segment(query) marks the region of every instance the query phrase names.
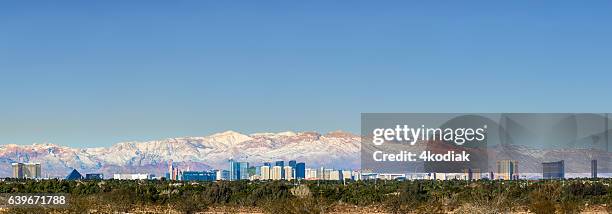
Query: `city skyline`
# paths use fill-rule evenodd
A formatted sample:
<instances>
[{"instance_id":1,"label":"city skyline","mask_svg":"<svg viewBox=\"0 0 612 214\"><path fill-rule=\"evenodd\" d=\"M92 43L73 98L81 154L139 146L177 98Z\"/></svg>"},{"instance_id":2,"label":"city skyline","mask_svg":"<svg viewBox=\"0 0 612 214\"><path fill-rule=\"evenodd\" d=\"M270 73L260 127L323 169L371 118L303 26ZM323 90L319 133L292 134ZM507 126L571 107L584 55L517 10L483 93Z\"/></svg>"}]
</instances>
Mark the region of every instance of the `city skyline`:
<instances>
[{"instance_id":1,"label":"city skyline","mask_svg":"<svg viewBox=\"0 0 612 214\"><path fill-rule=\"evenodd\" d=\"M298 180L335 180L339 181L348 180L376 179L391 180L403 179L408 180L479 180L483 179L496 180L541 180L575 178L602 178L612 177L610 173L597 174L596 160L591 160L591 175L575 175L566 177L563 160L555 162L545 162L541 163L543 167L540 176L534 176L535 173L524 173L528 176L519 174L518 160L507 160L497 161L498 168L497 172L491 171L487 172L473 171L469 168L462 173L441 173L433 172L411 173L376 173L361 169L317 167L316 168L306 167L305 162L290 161L302 166L295 167L288 165L283 167L282 161L276 161L275 166L268 162L263 162L253 166L248 162L237 162L230 158L229 160L230 166L226 169L190 170L189 167L185 170L174 166L172 160L168 161L169 172L164 175L158 175L150 173L113 172L112 179L121 180L157 180L161 179L177 181L224 181L257 180L264 181L285 180L289 181ZM13 173L12 178L29 179L52 179L53 177L41 177L40 163L12 163ZM99 180L104 179L104 174L98 173L88 173L83 177L77 169L73 169L64 179L69 180ZM246 176L241 174L246 172Z\"/></svg>"}]
</instances>

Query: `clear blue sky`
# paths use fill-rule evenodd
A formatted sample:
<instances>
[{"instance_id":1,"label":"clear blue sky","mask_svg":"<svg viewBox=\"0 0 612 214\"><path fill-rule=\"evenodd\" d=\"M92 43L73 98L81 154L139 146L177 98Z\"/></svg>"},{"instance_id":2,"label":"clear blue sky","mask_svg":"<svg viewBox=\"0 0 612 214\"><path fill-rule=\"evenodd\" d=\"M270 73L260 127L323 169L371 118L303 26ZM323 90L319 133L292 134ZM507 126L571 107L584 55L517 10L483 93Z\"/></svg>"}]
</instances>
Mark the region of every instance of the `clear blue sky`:
<instances>
[{"instance_id":1,"label":"clear blue sky","mask_svg":"<svg viewBox=\"0 0 612 214\"><path fill-rule=\"evenodd\" d=\"M246 133L289 130L326 132L339 129L359 133L361 112L611 112L612 103L612 1L338 1L1 1L0 9L0 144L26 144L47 142L78 147L106 146L120 141L145 140L184 136L201 136L230 129Z\"/></svg>"}]
</instances>

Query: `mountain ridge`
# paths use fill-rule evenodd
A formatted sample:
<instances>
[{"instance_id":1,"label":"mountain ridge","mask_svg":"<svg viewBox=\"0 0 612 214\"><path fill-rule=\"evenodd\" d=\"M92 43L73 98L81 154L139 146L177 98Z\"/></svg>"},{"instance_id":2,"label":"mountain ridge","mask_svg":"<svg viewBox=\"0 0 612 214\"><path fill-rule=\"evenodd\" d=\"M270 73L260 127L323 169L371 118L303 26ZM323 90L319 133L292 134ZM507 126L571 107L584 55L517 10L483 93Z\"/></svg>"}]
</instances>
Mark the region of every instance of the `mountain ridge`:
<instances>
[{"instance_id":1,"label":"mountain ridge","mask_svg":"<svg viewBox=\"0 0 612 214\"><path fill-rule=\"evenodd\" d=\"M205 136L168 138L160 140L120 142L107 147L75 148L50 143L26 145L9 144L0 146L0 177L11 177L11 164L21 159L22 162L41 162L43 177L65 177L72 169L76 169L83 174L88 173L102 173L107 177L117 173L150 173L163 177L167 169L169 160L173 160L174 165L184 170L228 169L227 159L232 158L238 161L246 161L253 165L260 165L264 162L297 160L306 163L306 167L315 168L321 166L342 169L356 169L360 167L361 136L342 131L336 131L323 134L315 132L290 132L242 134L234 131L226 131ZM522 145L498 145L489 148L489 169L496 169L495 160L507 159L520 161L520 173L529 172L541 173L541 162L565 160L567 172L589 172L590 159L598 159L600 172L610 172L612 153L604 151L595 151L580 149L560 149L546 150L530 148Z\"/></svg>"},{"instance_id":2,"label":"mountain ridge","mask_svg":"<svg viewBox=\"0 0 612 214\"><path fill-rule=\"evenodd\" d=\"M10 164L21 159L22 162L41 162L43 177L65 177L72 169L76 169L83 173L102 173L109 177L116 173L151 173L162 177L167 169L167 162L172 159L176 166L183 169L199 170L210 169L226 169L227 159L232 158L258 165L265 161L286 160L296 160L305 162L312 166L326 165L330 167L353 168L358 167L359 163L360 140L359 136L346 132L332 132L325 134L321 134L314 132L291 132L242 134L238 132L230 130L201 137L181 137L147 141L132 141L120 142L107 147L75 148L48 143L43 144L21 145L12 144L0 145L0 177L7 177L11 175Z\"/></svg>"}]
</instances>

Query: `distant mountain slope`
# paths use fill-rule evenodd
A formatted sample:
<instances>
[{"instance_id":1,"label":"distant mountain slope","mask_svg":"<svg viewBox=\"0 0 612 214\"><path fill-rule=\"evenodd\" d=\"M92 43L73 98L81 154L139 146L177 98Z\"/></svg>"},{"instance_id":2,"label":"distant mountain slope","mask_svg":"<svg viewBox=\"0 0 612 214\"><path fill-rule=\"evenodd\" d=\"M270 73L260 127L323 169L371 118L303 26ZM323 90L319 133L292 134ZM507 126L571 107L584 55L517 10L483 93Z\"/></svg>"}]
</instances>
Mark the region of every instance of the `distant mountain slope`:
<instances>
[{"instance_id":1,"label":"distant mountain slope","mask_svg":"<svg viewBox=\"0 0 612 214\"><path fill-rule=\"evenodd\" d=\"M258 165L265 161L286 160L297 160L301 162L306 162L308 168L323 165L328 167L349 168L357 168L359 165L360 137L346 132L333 132L323 135L312 132L304 132L260 133L248 135L232 131L227 131L204 137L188 137L142 142L122 142L109 147L79 149L51 144L38 144L22 146L12 145L0 145L0 177L6 177L11 175L10 163L16 162L18 157L24 162L41 162L43 176L58 177L65 177L73 168L79 170L83 174L91 172L101 172L108 178L114 173L151 173L161 176L166 172L168 160L172 159L175 165L183 169L199 170L212 168L219 169L226 169L228 157L241 161L246 161Z\"/></svg>"}]
</instances>

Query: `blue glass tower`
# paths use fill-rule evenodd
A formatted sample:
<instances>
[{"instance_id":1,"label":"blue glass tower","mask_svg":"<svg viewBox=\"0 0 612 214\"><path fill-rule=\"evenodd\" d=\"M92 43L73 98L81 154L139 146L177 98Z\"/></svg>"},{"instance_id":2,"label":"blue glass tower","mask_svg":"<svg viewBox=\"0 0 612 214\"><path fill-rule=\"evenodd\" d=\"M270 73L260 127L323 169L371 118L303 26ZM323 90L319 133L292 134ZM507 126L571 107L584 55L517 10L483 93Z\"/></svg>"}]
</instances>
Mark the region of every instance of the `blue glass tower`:
<instances>
[{"instance_id":1,"label":"blue glass tower","mask_svg":"<svg viewBox=\"0 0 612 214\"><path fill-rule=\"evenodd\" d=\"M229 159L229 170L228 170L230 174L229 176L229 180L232 181L239 180L240 177L239 172L239 164L232 159Z\"/></svg>"},{"instance_id":2,"label":"blue glass tower","mask_svg":"<svg viewBox=\"0 0 612 214\"><path fill-rule=\"evenodd\" d=\"M182 180L185 181L212 181L216 180L216 172L208 171L185 171L187 172L183 172L182 177L183 175Z\"/></svg>"},{"instance_id":3,"label":"blue glass tower","mask_svg":"<svg viewBox=\"0 0 612 214\"><path fill-rule=\"evenodd\" d=\"M249 175L248 170L249 166L248 162L239 162L237 163L238 167L238 175L237 180L247 180L249 179Z\"/></svg>"},{"instance_id":4,"label":"blue glass tower","mask_svg":"<svg viewBox=\"0 0 612 214\"><path fill-rule=\"evenodd\" d=\"M297 163L295 169L295 173L296 179L305 179L305 163L301 162L299 163Z\"/></svg>"},{"instance_id":5,"label":"blue glass tower","mask_svg":"<svg viewBox=\"0 0 612 214\"><path fill-rule=\"evenodd\" d=\"M563 160L556 162L552 162L542 163L543 167L543 178L546 179L563 179L565 174L564 171L564 161Z\"/></svg>"}]
</instances>

